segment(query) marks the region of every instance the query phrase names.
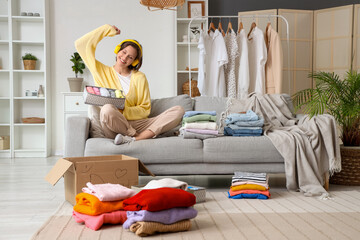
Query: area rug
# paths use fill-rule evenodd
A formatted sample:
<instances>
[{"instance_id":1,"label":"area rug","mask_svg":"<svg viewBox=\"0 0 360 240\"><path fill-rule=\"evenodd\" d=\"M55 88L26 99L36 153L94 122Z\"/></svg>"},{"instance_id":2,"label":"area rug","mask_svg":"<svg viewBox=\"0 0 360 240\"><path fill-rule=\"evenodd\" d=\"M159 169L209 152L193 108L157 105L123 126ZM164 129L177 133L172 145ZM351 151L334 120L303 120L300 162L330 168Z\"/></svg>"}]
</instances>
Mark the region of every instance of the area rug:
<instances>
[{"instance_id":1,"label":"area rug","mask_svg":"<svg viewBox=\"0 0 360 240\"><path fill-rule=\"evenodd\" d=\"M204 239L208 240L233 239L317 239L359 239L360 233L360 191L337 191L331 192L332 200L322 200L315 197L306 197L297 192L289 192L285 190L271 190L271 199L266 200L248 199L228 199L226 192L207 192L206 202L194 205L198 212L198 216L192 220L192 227L190 231L174 233L159 234L147 237L149 239L189 239L193 240ZM55 213L34 235L32 239L67 239L85 239L89 240L96 239L140 239L140 237L118 225L106 225L96 232L87 228L82 224L76 223L72 218L72 205L65 201Z\"/></svg>"}]
</instances>

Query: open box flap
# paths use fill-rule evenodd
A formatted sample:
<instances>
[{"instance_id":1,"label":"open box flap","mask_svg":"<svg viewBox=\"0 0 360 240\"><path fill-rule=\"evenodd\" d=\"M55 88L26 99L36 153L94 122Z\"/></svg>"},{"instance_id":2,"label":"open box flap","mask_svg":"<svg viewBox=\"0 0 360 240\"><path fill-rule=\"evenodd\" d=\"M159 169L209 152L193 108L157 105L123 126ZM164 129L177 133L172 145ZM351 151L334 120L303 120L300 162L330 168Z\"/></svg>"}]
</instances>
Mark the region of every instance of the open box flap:
<instances>
[{"instance_id":1,"label":"open box flap","mask_svg":"<svg viewBox=\"0 0 360 240\"><path fill-rule=\"evenodd\" d=\"M143 164L140 160L138 161L139 167L139 171L145 174L151 175L151 176L155 177L155 175Z\"/></svg>"},{"instance_id":2,"label":"open box flap","mask_svg":"<svg viewBox=\"0 0 360 240\"><path fill-rule=\"evenodd\" d=\"M67 160L63 159L59 159L55 165L46 176L45 179L47 181L54 186L60 179L65 173L73 164L73 163Z\"/></svg>"}]
</instances>

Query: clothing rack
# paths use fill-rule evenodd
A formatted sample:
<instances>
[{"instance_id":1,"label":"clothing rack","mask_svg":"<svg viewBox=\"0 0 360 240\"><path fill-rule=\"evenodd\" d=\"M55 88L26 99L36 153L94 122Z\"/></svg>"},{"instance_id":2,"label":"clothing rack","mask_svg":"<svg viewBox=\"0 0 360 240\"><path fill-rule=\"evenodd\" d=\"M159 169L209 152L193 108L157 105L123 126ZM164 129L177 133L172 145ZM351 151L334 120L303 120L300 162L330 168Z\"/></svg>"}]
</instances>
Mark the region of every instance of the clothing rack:
<instances>
[{"instance_id":1,"label":"clothing rack","mask_svg":"<svg viewBox=\"0 0 360 240\"><path fill-rule=\"evenodd\" d=\"M192 96L191 79L191 52L190 48L191 44L190 39L190 28L193 21L198 19L219 18L221 22L222 17L223 18L241 18L239 19L246 18L253 18L255 21L255 18L267 18L269 19L274 17L282 19L286 24L287 50L288 54L288 82L289 90L288 94L290 95L291 91L290 66L290 56L289 25L287 20L284 16L280 15L277 15L269 14L267 15L255 15L235 16L199 16L192 18L191 19L188 25L188 52L189 80L189 93L190 97Z\"/></svg>"}]
</instances>

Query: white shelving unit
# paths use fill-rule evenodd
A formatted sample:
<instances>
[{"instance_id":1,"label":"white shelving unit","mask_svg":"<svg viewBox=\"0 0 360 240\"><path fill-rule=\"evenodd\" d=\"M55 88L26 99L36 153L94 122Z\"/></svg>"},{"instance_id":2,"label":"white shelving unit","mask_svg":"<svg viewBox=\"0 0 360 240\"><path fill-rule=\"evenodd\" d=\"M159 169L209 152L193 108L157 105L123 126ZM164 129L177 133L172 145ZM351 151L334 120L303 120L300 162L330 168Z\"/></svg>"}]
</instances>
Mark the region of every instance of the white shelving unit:
<instances>
[{"instance_id":1,"label":"white shelving unit","mask_svg":"<svg viewBox=\"0 0 360 240\"><path fill-rule=\"evenodd\" d=\"M10 136L10 149L6 150L0 150L0 157L8 158L21 157L47 157L50 153L50 122L50 104L49 97L50 89L49 78L50 74L49 69L49 55L48 12L48 1L44 0L0 0L0 113L0 136L6 135ZM35 70L24 70L22 60L22 56L26 53L30 53L34 55L38 58ZM24 124L21 119L28 117L38 117L45 118L45 123L41 124ZM34 91L39 89L39 85L43 85L44 91L44 97L34 97L26 96L26 90ZM24 12L39 13L41 16L20 16Z\"/></svg>"},{"instance_id":2,"label":"white shelving unit","mask_svg":"<svg viewBox=\"0 0 360 240\"><path fill-rule=\"evenodd\" d=\"M176 29L175 34L176 34L175 38L176 42L175 44L176 48L175 53L175 62L177 71L175 72L176 86L177 86L175 94L179 95L182 94L182 85L186 82L188 82L188 74L190 69L198 68L198 59L199 55L197 46L199 45L195 42L190 44L191 48L191 60L192 66L187 66L188 60L188 42L183 42L183 36L188 34L188 25L191 19L192 18L188 18L188 1L186 1L182 7L178 7L177 12L175 15ZM192 26L197 27L201 30L201 25L203 22L203 29L207 29L208 20L206 19L193 20ZM208 15L208 0L203 0L205 7L205 11L204 15ZM192 71L192 80L197 80L197 71ZM191 40L193 37L192 32L190 38ZM197 34L197 39L199 39L199 34ZM185 69L189 67L189 71Z\"/></svg>"}]
</instances>

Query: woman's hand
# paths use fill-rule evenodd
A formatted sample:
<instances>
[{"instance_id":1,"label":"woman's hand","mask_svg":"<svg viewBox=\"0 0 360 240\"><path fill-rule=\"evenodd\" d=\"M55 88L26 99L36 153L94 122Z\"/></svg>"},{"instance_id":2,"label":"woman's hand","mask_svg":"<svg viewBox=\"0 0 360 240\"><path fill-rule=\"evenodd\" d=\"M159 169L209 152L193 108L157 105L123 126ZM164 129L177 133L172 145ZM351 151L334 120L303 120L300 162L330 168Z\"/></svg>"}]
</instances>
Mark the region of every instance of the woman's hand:
<instances>
[{"instance_id":1,"label":"woman's hand","mask_svg":"<svg viewBox=\"0 0 360 240\"><path fill-rule=\"evenodd\" d=\"M120 32L120 28L119 30L115 25L111 26L116 30L116 35L119 35L121 31Z\"/></svg>"}]
</instances>

